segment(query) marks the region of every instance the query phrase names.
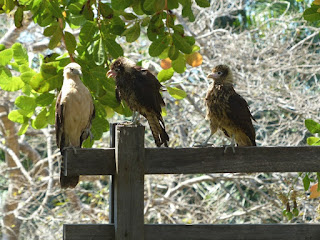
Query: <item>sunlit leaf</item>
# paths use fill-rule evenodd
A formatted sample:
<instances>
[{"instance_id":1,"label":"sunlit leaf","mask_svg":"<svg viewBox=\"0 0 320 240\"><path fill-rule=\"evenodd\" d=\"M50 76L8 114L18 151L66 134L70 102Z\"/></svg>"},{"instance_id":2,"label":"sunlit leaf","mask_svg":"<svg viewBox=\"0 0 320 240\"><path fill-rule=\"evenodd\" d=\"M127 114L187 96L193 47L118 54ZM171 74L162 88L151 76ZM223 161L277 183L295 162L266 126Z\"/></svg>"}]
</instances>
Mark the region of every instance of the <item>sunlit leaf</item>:
<instances>
[{"instance_id":1,"label":"sunlit leaf","mask_svg":"<svg viewBox=\"0 0 320 240\"><path fill-rule=\"evenodd\" d=\"M40 95L35 99L37 105L40 106L44 107L47 106L52 103L55 96L54 94L50 93L44 93Z\"/></svg>"},{"instance_id":2,"label":"sunlit leaf","mask_svg":"<svg viewBox=\"0 0 320 240\"><path fill-rule=\"evenodd\" d=\"M47 109L44 107L36 117L35 119L31 121L31 124L34 129L40 129L46 127L48 123L47 122L46 113L47 115Z\"/></svg>"},{"instance_id":3,"label":"sunlit leaf","mask_svg":"<svg viewBox=\"0 0 320 240\"><path fill-rule=\"evenodd\" d=\"M184 53L189 54L192 52L192 48L191 46L185 38L183 38L180 34L176 33L175 32L172 36L173 42L176 47L181 51Z\"/></svg>"},{"instance_id":4,"label":"sunlit leaf","mask_svg":"<svg viewBox=\"0 0 320 240\"><path fill-rule=\"evenodd\" d=\"M162 70L158 73L157 77L160 82L163 82L168 80L171 79L174 73L174 72L173 68L170 68L166 70Z\"/></svg>"},{"instance_id":5,"label":"sunlit leaf","mask_svg":"<svg viewBox=\"0 0 320 240\"><path fill-rule=\"evenodd\" d=\"M309 131L313 134L318 133L320 133L320 124L315 121L311 119L306 119L305 121L305 125Z\"/></svg>"},{"instance_id":6,"label":"sunlit leaf","mask_svg":"<svg viewBox=\"0 0 320 240\"><path fill-rule=\"evenodd\" d=\"M184 55L180 53L177 59L173 61L172 62L172 66L174 70L178 73L183 73L185 71L186 67L186 61Z\"/></svg>"},{"instance_id":7,"label":"sunlit leaf","mask_svg":"<svg viewBox=\"0 0 320 240\"><path fill-rule=\"evenodd\" d=\"M16 122L22 124L28 121L28 118L23 115L17 110L14 110L10 112L8 116L8 119L14 122Z\"/></svg>"},{"instance_id":8,"label":"sunlit leaf","mask_svg":"<svg viewBox=\"0 0 320 240\"><path fill-rule=\"evenodd\" d=\"M25 133L27 130L29 126L29 124L30 123L26 122L22 124L18 132L18 135L22 135L25 134Z\"/></svg>"},{"instance_id":9,"label":"sunlit leaf","mask_svg":"<svg viewBox=\"0 0 320 240\"><path fill-rule=\"evenodd\" d=\"M173 97L176 99L180 100L186 97L187 95L185 91L181 89L174 87L167 87L168 93Z\"/></svg>"},{"instance_id":10,"label":"sunlit leaf","mask_svg":"<svg viewBox=\"0 0 320 240\"><path fill-rule=\"evenodd\" d=\"M22 47L23 46L19 43L14 43L16 44L13 44L11 49L13 50L13 57L15 61L18 65L22 65L23 64L28 63L28 55L26 49Z\"/></svg>"},{"instance_id":11,"label":"sunlit leaf","mask_svg":"<svg viewBox=\"0 0 320 240\"><path fill-rule=\"evenodd\" d=\"M15 101L15 105L24 110L29 111L33 111L35 109L36 105L35 98L22 95L23 96L18 96Z\"/></svg>"},{"instance_id":12,"label":"sunlit leaf","mask_svg":"<svg viewBox=\"0 0 320 240\"><path fill-rule=\"evenodd\" d=\"M123 56L123 50L121 46L116 42L115 41L115 40L108 38L104 40L105 44L105 47L106 45L108 51L111 55L114 58L118 58L119 56Z\"/></svg>"}]
</instances>

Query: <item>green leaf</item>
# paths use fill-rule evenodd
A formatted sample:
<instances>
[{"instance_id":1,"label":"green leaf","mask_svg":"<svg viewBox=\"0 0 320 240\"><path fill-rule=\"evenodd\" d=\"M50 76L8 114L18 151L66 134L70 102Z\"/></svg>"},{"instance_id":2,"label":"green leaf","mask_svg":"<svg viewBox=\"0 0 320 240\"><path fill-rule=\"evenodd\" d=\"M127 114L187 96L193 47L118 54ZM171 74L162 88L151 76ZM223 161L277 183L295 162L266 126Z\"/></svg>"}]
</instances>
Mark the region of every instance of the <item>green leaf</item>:
<instances>
[{"instance_id":1,"label":"green leaf","mask_svg":"<svg viewBox=\"0 0 320 240\"><path fill-rule=\"evenodd\" d=\"M20 108L27 111L33 111L36 107L36 103L35 98L26 96L18 96L15 101L15 105Z\"/></svg>"},{"instance_id":2,"label":"green leaf","mask_svg":"<svg viewBox=\"0 0 320 240\"><path fill-rule=\"evenodd\" d=\"M13 54L13 53L12 49L7 49L0 52L0 65L4 66L8 64L12 60Z\"/></svg>"},{"instance_id":3,"label":"green leaf","mask_svg":"<svg viewBox=\"0 0 320 240\"><path fill-rule=\"evenodd\" d=\"M47 115L47 109L44 107L36 117L34 120L32 120L31 124L34 129L40 129L46 127L48 123L47 122L46 113Z\"/></svg>"},{"instance_id":4,"label":"green leaf","mask_svg":"<svg viewBox=\"0 0 320 240\"><path fill-rule=\"evenodd\" d=\"M318 182L317 192L318 191L319 193L320 189L320 172L318 172L316 173Z\"/></svg>"},{"instance_id":5,"label":"green leaf","mask_svg":"<svg viewBox=\"0 0 320 240\"><path fill-rule=\"evenodd\" d=\"M53 75L50 77L46 77L45 79L41 73L38 73L32 77L30 81L30 85L32 88L34 90L39 93L43 93L48 92L52 90L57 88L57 87L62 85L63 78L62 75Z\"/></svg>"},{"instance_id":6,"label":"green leaf","mask_svg":"<svg viewBox=\"0 0 320 240\"><path fill-rule=\"evenodd\" d=\"M315 121L311 119L306 119L305 121L305 125L309 131L313 134L318 133L320 133L320 124Z\"/></svg>"},{"instance_id":7,"label":"green leaf","mask_svg":"<svg viewBox=\"0 0 320 240\"><path fill-rule=\"evenodd\" d=\"M56 104L52 103L46 115L48 125L49 124L54 125L55 123L55 105Z\"/></svg>"},{"instance_id":8,"label":"green leaf","mask_svg":"<svg viewBox=\"0 0 320 240\"><path fill-rule=\"evenodd\" d=\"M124 12L120 14L127 20L132 20L137 19L137 16L132 13L130 13Z\"/></svg>"},{"instance_id":9,"label":"green leaf","mask_svg":"<svg viewBox=\"0 0 320 240\"><path fill-rule=\"evenodd\" d=\"M106 47L108 51L111 55L112 57L116 59L117 58L120 56L123 56L124 53L122 47L116 42L115 41L115 40L108 38L104 40L105 44Z\"/></svg>"},{"instance_id":10,"label":"green leaf","mask_svg":"<svg viewBox=\"0 0 320 240\"><path fill-rule=\"evenodd\" d=\"M185 91L181 89L174 87L167 87L168 93L173 97L176 99L180 100L186 97L187 95Z\"/></svg>"},{"instance_id":11,"label":"green leaf","mask_svg":"<svg viewBox=\"0 0 320 240\"><path fill-rule=\"evenodd\" d=\"M157 77L160 82L163 82L168 80L171 79L174 73L174 72L173 68L168 68L170 69L162 70L158 73Z\"/></svg>"},{"instance_id":12,"label":"green leaf","mask_svg":"<svg viewBox=\"0 0 320 240\"><path fill-rule=\"evenodd\" d=\"M104 3L100 2L99 1L100 12L104 18L112 18L113 14L113 11L109 4Z\"/></svg>"},{"instance_id":13,"label":"green leaf","mask_svg":"<svg viewBox=\"0 0 320 240\"><path fill-rule=\"evenodd\" d=\"M138 22L136 22L133 26L127 29L123 32L123 35L127 36L126 37L126 41L130 43L131 42L133 42L139 38L140 34L140 26Z\"/></svg>"},{"instance_id":14,"label":"green leaf","mask_svg":"<svg viewBox=\"0 0 320 240\"><path fill-rule=\"evenodd\" d=\"M11 11L12 10L13 10L15 5L13 0L4 0L4 5L2 0L2 6L3 4L2 8L7 12L5 13L10 13Z\"/></svg>"},{"instance_id":15,"label":"green leaf","mask_svg":"<svg viewBox=\"0 0 320 240\"><path fill-rule=\"evenodd\" d=\"M183 73L185 71L186 67L186 61L184 55L184 54L179 53L179 55L177 59L173 61L172 62L172 66L174 70L178 73Z\"/></svg>"},{"instance_id":16,"label":"green leaf","mask_svg":"<svg viewBox=\"0 0 320 240\"><path fill-rule=\"evenodd\" d=\"M292 212L295 217L297 217L299 214L299 210L296 208L294 208Z\"/></svg>"},{"instance_id":17,"label":"green leaf","mask_svg":"<svg viewBox=\"0 0 320 240\"><path fill-rule=\"evenodd\" d=\"M32 71L25 72L20 75L21 80L25 83L28 84L29 84L31 79L36 73L32 70Z\"/></svg>"},{"instance_id":18,"label":"green leaf","mask_svg":"<svg viewBox=\"0 0 320 240\"><path fill-rule=\"evenodd\" d=\"M317 12L319 8L319 6L313 5L312 6L312 7L305 10L303 14L304 19L308 21L312 21L311 22L320 20L320 13L318 12Z\"/></svg>"},{"instance_id":19,"label":"green leaf","mask_svg":"<svg viewBox=\"0 0 320 240\"><path fill-rule=\"evenodd\" d=\"M70 16L69 14L68 19L72 26L73 25L75 25L71 27L73 28L78 28L76 27L81 26L86 23L87 19L82 15L71 14L70 12Z\"/></svg>"},{"instance_id":20,"label":"green leaf","mask_svg":"<svg viewBox=\"0 0 320 240\"><path fill-rule=\"evenodd\" d=\"M13 44L11 49L13 50L13 57L15 61L18 65L22 65L23 64L28 63L28 56L27 52L22 46L20 43L17 43Z\"/></svg>"},{"instance_id":21,"label":"green leaf","mask_svg":"<svg viewBox=\"0 0 320 240\"><path fill-rule=\"evenodd\" d=\"M2 77L1 78L1 73L0 76L0 86L3 90L8 91L14 92L15 91L19 90L25 85L23 81L22 81L20 77L16 77L14 76L10 78Z\"/></svg>"},{"instance_id":22,"label":"green leaf","mask_svg":"<svg viewBox=\"0 0 320 240\"><path fill-rule=\"evenodd\" d=\"M14 17L14 22L16 27L19 28L22 26L23 16L23 9L20 7L19 6L15 12Z\"/></svg>"},{"instance_id":23,"label":"green leaf","mask_svg":"<svg viewBox=\"0 0 320 240\"><path fill-rule=\"evenodd\" d=\"M46 2L50 3L46 6L49 8L49 9L52 15L53 15L58 18L63 18L62 11L59 6L59 5L58 1L54 0L50 0Z\"/></svg>"},{"instance_id":24,"label":"green leaf","mask_svg":"<svg viewBox=\"0 0 320 240\"><path fill-rule=\"evenodd\" d=\"M192 47L184 37L183 37L179 34L175 32L172 36L173 42L176 47L182 52L188 54L190 54L192 51Z\"/></svg>"},{"instance_id":25,"label":"green leaf","mask_svg":"<svg viewBox=\"0 0 320 240\"><path fill-rule=\"evenodd\" d=\"M105 60L105 52L102 38L101 38L95 43L93 55L95 63L99 66L100 65L104 64Z\"/></svg>"},{"instance_id":26,"label":"green leaf","mask_svg":"<svg viewBox=\"0 0 320 240\"><path fill-rule=\"evenodd\" d=\"M320 144L320 138L316 137L311 137L307 138L307 144L313 146L319 146Z\"/></svg>"},{"instance_id":27,"label":"green leaf","mask_svg":"<svg viewBox=\"0 0 320 240\"><path fill-rule=\"evenodd\" d=\"M189 21L192 22L196 19L195 18L192 10L192 5L191 0L186 0L182 11L182 16L184 17L188 17Z\"/></svg>"},{"instance_id":28,"label":"green leaf","mask_svg":"<svg viewBox=\"0 0 320 240\"><path fill-rule=\"evenodd\" d=\"M28 118L24 116L17 110L14 110L10 112L8 116L8 119L14 122L16 122L22 124L28 121Z\"/></svg>"},{"instance_id":29,"label":"green leaf","mask_svg":"<svg viewBox=\"0 0 320 240\"><path fill-rule=\"evenodd\" d=\"M156 0L145 0L143 4L143 6L144 10L149 11L153 11L154 13L155 4Z\"/></svg>"},{"instance_id":30,"label":"green leaf","mask_svg":"<svg viewBox=\"0 0 320 240\"><path fill-rule=\"evenodd\" d=\"M115 95L115 91L106 91L106 94L100 98L98 99L101 104L106 105L112 108L117 108L120 104L117 100Z\"/></svg>"},{"instance_id":31,"label":"green leaf","mask_svg":"<svg viewBox=\"0 0 320 240\"><path fill-rule=\"evenodd\" d=\"M25 134L25 133L27 130L29 126L29 123L27 122L25 123L23 123L20 128L18 132L18 135L22 135Z\"/></svg>"},{"instance_id":32,"label":"green leaf","mask_svg":"<svg viewBox=\"0 0 320 240\"><path fill-rule=\"evenodd\" d=\"M53 25L52 25L46 28L45 29L43 33L44 36L48 37L53 35L57 30L58 26L55 24Z\"/></svg>"},{"instance_id":33,"label":"green leaf","mask_svg":"<svg viewBox=\"0 0 320 240\"><path fill-rule=\"evenodd\" d=\"M203 8L205 8L210 6L210 2L206 0L196 0L197 5Z\"/></svg>"},{"instance_id":34,"label":"green leaf","mask_svg":"<svg viewBox=\"0 0 320 240\"><path fill-rule=\"evenodd\" d=\"M167 47L169 43L169 39L167 35L165 35L161 37L160 36L158 40L153 41L149 48L149 55L153 57L156 57L160 55Z\"/></svg>"},{"instance_id":35,"label":"green leaf","mask_svg":"<svg viewBox=\"0 0 320 240\"><path fill-rule=\"evenodd\" d=\"M176 60L179 56L179 51L173 44L169 49L168 53L168 57L172 60Z\"/></svg>"},{"instance_id":36,"label":"green leaf","mask_svg":"<svg viewBox=\"0 0 320 240\"><path fill-rule=\"evenodd\" d=\"M60 43L62 36L62 29L61 31L60 27L57 27L56 31L55 32L52 36L48 45L49 49L53 49Z\"/></svg>"},{"instance_id":37,"label":"green leaf","mask_svg":"<svg viewBox=\"0 0 320 240\"><path fill-rule=\"evenodd\" d=\"M132 4L132 0L111 0L111 5L114 10L123 10L128 7Z\"/></svg>"},{"instance_id":38,"label":"green leaf","mask_svg":"<svg viewBox=\"0 0 320 240\"><path fill-rule=\"evenodd\" d=\"M307 173L303 179L304 190L307 191L308 191L310 184L310 180L308 176L308 175Z\"/></svg>"},{"instance_id":39,"label":"green leaf","mask_svg":"<svg viewBox=\"0 0 320 240\"><path fill-rule=\"evenodd\" d=\"M111 23L110 29L110 33L117 35L121 35L124 32L125 28L125 24L121 18L117 16L114 16L112 19L110 25Z\"/></svg>"},{"instance_id":40,"label":"green leaf","mask_svg":"<svg viewBox=\"0 0 320 240\"><path fill-rule=\"evenodd\" d=\"M82 45L86 45L89 41L90 43L98 30L97 24L95 22L91 21L87 21L83 26L81 29L79 36L80 42L84 44Z\"/></svg>"},{"instance_id":41,"label":"green leaf","mask_svg":"<svg viewBox=\"0 0 320 240\"><path fill-rule=\"evenodd\" d=\"M179 7L179 5L178 0L169 0L168 2L167 0L167 5L168 9L174 9Z\"/></svg>"},{"instance_id":42,"label":"green leaf","mask_svg":"<svg viewBox=\"0 0 320 240\"><path fill-rule=\"evenodd\" d=\"M35 101L38 106L42 106L43 107L47 106L52 103L55 97L55 95L51 93L42 93L44 94L40 94L35 100Z\"/></svg>"},{"instance_id":43,"label":"green leaf","mask_svg":"<svg viewBox=\"0 0 320 240\"><path fill-rule=\"evenodd\" d=\"M74 35L67 31L65 31L65 39L66 47L69 53L70 54L71 54L75 51L77 44L76 40L74 36Z\"/></svg>"}]
</instances>

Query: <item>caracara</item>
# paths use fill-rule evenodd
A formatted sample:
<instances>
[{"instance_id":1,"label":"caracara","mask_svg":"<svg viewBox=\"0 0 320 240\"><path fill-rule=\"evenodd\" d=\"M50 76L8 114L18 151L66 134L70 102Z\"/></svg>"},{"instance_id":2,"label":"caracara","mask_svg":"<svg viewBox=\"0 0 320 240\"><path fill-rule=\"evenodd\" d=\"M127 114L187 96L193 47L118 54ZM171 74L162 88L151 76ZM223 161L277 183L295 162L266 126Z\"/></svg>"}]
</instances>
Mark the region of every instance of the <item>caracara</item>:
<instances>
[{"instance_id":1,"label":"caracara","mask_svg":"<svg viewBox=\"0 0 320 240\"><path fill-rule=\"evenodd\" d=\"M61 188L67 188L69 187L74 188L77 184L79 180L79 176L64 176L64 168L63 153L65 149L69 147L76 148L81 148L82 142L90 136L91 121L94 117L95 112L92 97L89 91L79 78L82 74L80 65L76 63L69 63L64 69L64 79L62 88L57 98L56 107L56 118L55 125L57 146L59 147L62 155L60 178L60 182Z\"/></svg>"},{"instance_id":2,"label":"caracara","mask_svg":"<svg viewBox=\"0 0 320 240\"><path fill-rule=\"evenodd\" d=\"M211 135L215 133L218 129L222 130L227 137L231 138L231 146L234 152L235 141L238 146L256 146L255 137L255 130L252 124L252 120L255 120L251 114L246 100L236 93L233 87L233 78L232 73L229 67L225 65L218 65L211 71L213 72L206 77L214 79L213 84L207 93L205 101L206 101L207 111L207 117L210 121Z\"/></svg>"},{"instance_id":3,"label":"caracara","mask_svg":"<svg viewBox=\"0 0 320 240\"><path fill-rule=\"evenodd\" d=\"M112 63L108 72L108 77L114 78L116 82L116 96L118 101L124 100L133 112L138 112L146 118L148 122L156 144L159 148L163 144L167 147L168 145L169 137L165 130L165 124L161 114L161 106L166 106L160 92L162 86L154 75L148 70L135 65L135 63L128 59L121 56Z\"/></svg>"}]
</instances>

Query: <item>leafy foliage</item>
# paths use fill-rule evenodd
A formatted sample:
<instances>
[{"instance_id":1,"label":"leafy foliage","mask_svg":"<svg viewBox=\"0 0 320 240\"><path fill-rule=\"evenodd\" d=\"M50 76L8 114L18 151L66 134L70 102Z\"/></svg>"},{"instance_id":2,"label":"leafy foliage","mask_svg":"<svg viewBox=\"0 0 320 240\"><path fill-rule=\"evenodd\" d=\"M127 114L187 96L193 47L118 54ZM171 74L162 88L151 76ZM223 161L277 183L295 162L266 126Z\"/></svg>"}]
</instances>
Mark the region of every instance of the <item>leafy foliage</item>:
<instances>
[{"instance_id":1,"label":"leafy foliage","mask_svg":"<svg viewBox=\"0 0 320 240\"><path fill-rule=\"evenodd\" d=\"M20 43L16 43L9 49L0 48L0 87L5 90L10 91L20 90L25 94L18 98L15 103L17 109L12 111L9 116L12 121L22 124L19 134L23 134L30 125L37 130L55 122L54 120L55 95L52 91L61 88L63 80L63 68L72 61L78 62L82 67L83 81L92 93L97 111L92 128L95 140L99 139L104 131L108 131L107 111L116 112L130 117L131 112L125 104L120 104L116 101L114 80L106 77L107 68L110 63L110 59L124 55L124 51L118 42L117 37L124 37L127 42L134 42L140 37L142 28L146 30L147 36L152 43L149 47L149 53L151 57L168 58L172 63L172 67L159 73L159 81L164 82L168 80L173 76L174 72L181 73L185 71L187 62L193 66L199 66L201 62L196 63L190 58L191 54L199 50L194 38L185 34L183 25L176 24L176 17L172 10L182 6L182 16L194 22L195 18L192 9L192 4L196 4L201 7L209 7L209 0L173 0L169 1L165 0L113 0L109 3L99 0L79 1L37 0L27 0L21 1L8 0L0 2L0 13L9 13L15 9L14 20L16 27L22 27L23 11L31 11L35 23L44 28L43 35L50 38L48 48L53 50L62 43L68 53L61 55L55 53L42 59L42 63L38 72L29 67L29 61L27 52ZM169 94L176 99L182 99L187 95L183 90L173 87L168 87ZM81 29L78 40L72 33L64 29L68 25L73 29ZM19 72L18 76L12 76L11 70ZM129 8L133 11L124 11Z\"/></svg>"}]
</instances>

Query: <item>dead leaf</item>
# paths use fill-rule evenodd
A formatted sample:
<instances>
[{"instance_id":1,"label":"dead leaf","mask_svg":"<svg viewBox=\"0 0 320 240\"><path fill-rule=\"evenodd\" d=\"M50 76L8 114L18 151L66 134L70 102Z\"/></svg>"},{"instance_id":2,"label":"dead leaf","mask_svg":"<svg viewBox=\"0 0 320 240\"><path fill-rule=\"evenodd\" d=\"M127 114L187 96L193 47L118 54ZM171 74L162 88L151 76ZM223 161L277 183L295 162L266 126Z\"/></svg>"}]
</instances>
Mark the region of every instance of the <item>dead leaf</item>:
<instances>
[{"instance_id":1,"label":"dead leaf","mask_svg":"<svg viewBox=\"0 0 320 240\"><path fill-rule=\"evenodd\" d=\"M160 62L160 66L163 67L161 68L165 70L171 68L171 62L172 62L170 58L166 58L164 60L163 58Z\"/></svg>"},{"instance_id":2,"label":"dead leaf","mask_svg":"<svg viewBox=\"0 0 320 240\"><path fill-rule=\"evenodd\" d=\"M310 187L310 193L311 191L310 198L311 199L312 199L320 197L320 191L317 191L318 187L318 183Z\"/></svg>"},{"instance_id":3,"label":"dead leaf","mask_svg":"<svg viewBox=\"0 0 320 240\"><path fill-rule=\"evenodd\" d=\"M195 53L192 53L188 55L186 55L186 61L190 66L195 67L200 66L202 64L203 58L201 54L197 52L193 52Z\"/></svg>"}]
</instances>

